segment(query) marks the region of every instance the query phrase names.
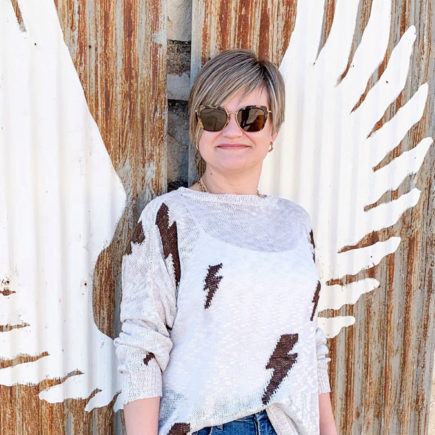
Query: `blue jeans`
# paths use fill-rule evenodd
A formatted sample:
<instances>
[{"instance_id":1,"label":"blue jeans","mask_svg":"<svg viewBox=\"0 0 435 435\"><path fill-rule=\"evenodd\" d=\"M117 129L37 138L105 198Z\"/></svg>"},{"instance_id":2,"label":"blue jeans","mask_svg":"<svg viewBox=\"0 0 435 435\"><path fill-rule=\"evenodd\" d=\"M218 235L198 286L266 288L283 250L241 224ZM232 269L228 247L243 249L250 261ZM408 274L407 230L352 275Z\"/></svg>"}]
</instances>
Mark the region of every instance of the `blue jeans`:
<instances>
[{"instance_id":1,"label":"blue jeans","mask_svg":"<svg viewBox=\"0 0 435 435\"><path fill-rule=\"evenodd\" d=\"M219 425L205 428L193 433L193 435L277 435L268 418L265 409L263 411L243 417L233 421Z\"/></svg>"}]
</instances>

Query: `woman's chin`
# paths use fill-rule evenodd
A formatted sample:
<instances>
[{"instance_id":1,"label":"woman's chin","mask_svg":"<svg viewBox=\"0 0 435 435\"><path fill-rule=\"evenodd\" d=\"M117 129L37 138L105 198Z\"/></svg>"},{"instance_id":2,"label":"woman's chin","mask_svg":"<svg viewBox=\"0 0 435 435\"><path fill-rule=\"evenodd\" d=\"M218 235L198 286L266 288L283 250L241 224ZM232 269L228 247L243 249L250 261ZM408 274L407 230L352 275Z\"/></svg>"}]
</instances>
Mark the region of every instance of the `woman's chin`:
<instances>
[{"instance_id":1,"label":"woman's chin","mask_svg":"<svg viewBox=\"0 0 435 435\"><path fill-rule=\"evenodd\" d=\"M257 167L261 169L262 161L254 162L250 160L244 159L228 158L215 163L210 164L210 166L219 169L220 172L228 171L233 173L238 172L240 173L244 171L249 171Z\"/></svg>"}]
</instances>

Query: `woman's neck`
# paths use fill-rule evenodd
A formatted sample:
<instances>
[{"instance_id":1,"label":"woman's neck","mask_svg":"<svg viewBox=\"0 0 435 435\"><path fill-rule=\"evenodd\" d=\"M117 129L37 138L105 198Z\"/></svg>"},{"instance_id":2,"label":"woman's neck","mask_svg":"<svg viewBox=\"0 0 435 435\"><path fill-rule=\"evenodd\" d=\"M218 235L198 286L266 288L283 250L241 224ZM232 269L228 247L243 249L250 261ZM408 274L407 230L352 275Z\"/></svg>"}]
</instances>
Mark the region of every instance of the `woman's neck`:
<instances>
[{"instance_id":1,"label":"woman's neck","mask_svg":"<svg viewBox=\"0 0 435 435\"><path fill-rule=\"evenodd\" d=\"M201 178L201 179L207 191L211 193L245 194L257 194L259 178L259 173L246 174L240 175L235 175L230 178L221 174L214 170L206 170Z\"/></svg>"}]
</instances>

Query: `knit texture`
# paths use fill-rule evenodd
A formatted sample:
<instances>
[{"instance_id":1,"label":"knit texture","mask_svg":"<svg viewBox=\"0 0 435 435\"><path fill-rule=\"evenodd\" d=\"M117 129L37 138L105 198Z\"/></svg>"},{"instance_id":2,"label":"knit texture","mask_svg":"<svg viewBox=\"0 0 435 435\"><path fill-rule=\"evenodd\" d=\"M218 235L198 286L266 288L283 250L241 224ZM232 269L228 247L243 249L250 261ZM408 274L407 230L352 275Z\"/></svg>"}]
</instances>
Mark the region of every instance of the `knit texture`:
<instances>
[{"instance_id":1,"label":"knit texture","mask_svg":"<svg viewBox=\"0 0 435 435\"><path fill-rule=\"evenodd\" d=\"M219 425L265 409L277 435L302 434L315 434L319 432L318 394L330 391L327 369L328 361L325 335L317 326L317 306L320 288L319 274L315 262L315 244L308 213L294 202L273 196L204 193L182 187L150 201L143 210L122 264L121 332L115 343L122 381L123 404L139 399L160 396L159 435L174 434L191 434L205 427Z\"/></svg>"}]
</instances>

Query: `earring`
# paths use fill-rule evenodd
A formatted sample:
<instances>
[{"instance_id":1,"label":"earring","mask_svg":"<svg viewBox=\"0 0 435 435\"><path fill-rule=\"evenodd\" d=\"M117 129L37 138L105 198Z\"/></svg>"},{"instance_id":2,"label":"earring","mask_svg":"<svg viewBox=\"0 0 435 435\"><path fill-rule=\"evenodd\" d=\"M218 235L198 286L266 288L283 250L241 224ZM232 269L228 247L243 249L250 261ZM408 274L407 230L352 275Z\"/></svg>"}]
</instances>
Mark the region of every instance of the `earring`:
<instances>
[{"instance_id":1,"label":"earring","mask_svg":"<svg viewBox=\"0 0 435 435\"><path fill-rule=\"evenodd\" d=\"M273 149L273 143L271 140L270 145L270 147L268 151L269 152L271 152Z\"/></svg>"}]
</instances>

